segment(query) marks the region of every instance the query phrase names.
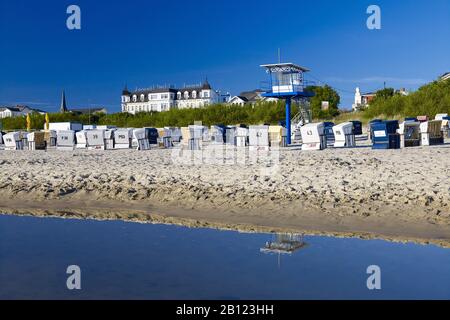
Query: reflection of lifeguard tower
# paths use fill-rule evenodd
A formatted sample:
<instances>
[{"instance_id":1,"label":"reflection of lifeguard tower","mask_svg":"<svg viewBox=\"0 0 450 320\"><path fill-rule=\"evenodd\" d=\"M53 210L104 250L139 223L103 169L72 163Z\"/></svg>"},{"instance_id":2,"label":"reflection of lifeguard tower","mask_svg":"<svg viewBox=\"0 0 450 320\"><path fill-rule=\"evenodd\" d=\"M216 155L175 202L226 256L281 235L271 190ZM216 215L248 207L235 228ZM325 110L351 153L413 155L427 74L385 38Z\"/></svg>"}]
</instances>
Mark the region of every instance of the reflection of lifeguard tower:
<instances>
[{"instance_id":1,"label":"reflection of lifeguard tower","mask_svg":"<svg viewBox=\"0 0 450 320\"><path fill-rule=\"evenodd\" d=\"M264 247L260 248L260 252L270 254L278 254L278 264L280 264L280 258L281 254L291 254L296 251L306 246L306 244L303 240L302 235L294 234L276 234L272 240L267 242Z\"/></svg>"},{"instance_id":2,"label":"reflection of lifeguard tower","mask_svg":"<svg viewBox=\"0 0 450 320\"><path fill-rule=\"evenodd\" d=\"M277 64L269 64L261 65L261 67L265 68L270 78L269 83L264 90L266 92L261 95L267 97L283 99L285 100L286 119L285 123L287 134L287 145L291 144L291 103L293 99L298 102L299 108L299 113L296 117L296 122L300 122L303 124L311 122L311 113L309 107L309 98L315 95L314 93L305 91L305 86L304 73L310 70L292 63L279 63Z\"/></svg>"}]
</instances>

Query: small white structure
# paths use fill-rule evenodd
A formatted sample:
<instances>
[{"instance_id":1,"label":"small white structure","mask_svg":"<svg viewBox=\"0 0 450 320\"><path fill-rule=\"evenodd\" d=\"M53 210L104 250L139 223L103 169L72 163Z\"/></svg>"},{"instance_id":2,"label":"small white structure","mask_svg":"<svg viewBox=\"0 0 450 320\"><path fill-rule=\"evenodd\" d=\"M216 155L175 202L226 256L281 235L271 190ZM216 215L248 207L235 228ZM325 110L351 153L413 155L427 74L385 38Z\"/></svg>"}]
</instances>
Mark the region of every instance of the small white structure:
<instances>
[{"instance_id":1,"label":"small white structure","mask_svg":"<svg viewBox=\"0 0 450 320\"><path fill-rule=\"evenodd\" d=\"M446 117L448 117L448 114L447 113L443 113L441 114L436 114L435 119L436 120L442 120Z\"/></svg>"},{"instance_id":2,"label":"small white structure","mask_svg":"<svg viewBox=\"0 0 450 320\"><path fill-rule=\"evenodd\" d=\"M225 129L225 143L228 145L236 145L236 126L227 126Z\"/></svg>"},{"instance_id":3,"label":"small white structure","mask_svg":"<svg viewBox=\"0 0 450 320\"><path fill-rule=\"evenodd\" d=\"M222 144L224 143L225 129L223 126L212 125L210 129L210 134L211 142L217 144Z\"/></svg>"},{"instance_id":4,"label":"small white structure","mask_svg":"<svg viewBox=\"0 0 450 320\"><path fill-rule=\"evenodd\" d=\"M150 146L148 138L146 136L146 130L142 128L140 129L134 129L133 132L132 146L137 150L149 150Z\"/></svg>"},{"instance_id":5,"label":"small white structure","mask_svg":"<svg viewBox=\"0 0 450 320\"><path fill-rule=\"evenodd\" d=\"M203 142L208 142L209 140L209 131L208 127L201 125L189 125L190 137L192 139L199 139Z\"/></svg>"},{"instance_id":6,"label":"small white structure","mask_svg":"<svg viewBox=\"0 0 450 320\"><path fill-rule=\"evenodd\" d=\"M0 107L0 119L5 118L12 117L16 117L25 115L19 108L15 107Z\"/></svg>"},{"instance_id":7,"label":"small white structure","mask_svg":"<svg viewBox=\"0 0 450 320\"><path fill-rule=\"evenodd\" d=\"M173 143L171 135L171 130L164 128L157 128L158 134L158 139L157 137L158 145L161 148L169 148L173 147Z\"/></svg>"},{"instance_id":8,"label":"small white structure","mask_svg":"<svg viewBox=\"0 0 450 320\"><path fill-rule=\"evenodd\" d=\"M84 130L76 132L76 148L79 149L86 149L88 145L87 144L87 130Z\"/></svg>"},{"instance_id":9,"label":"small white structure","mask_svg":"<svg viewBox=\"0 0 450 320\"><path fill-rule=\"evenodd\" d=\"M269 126L267 125L261 125L259 126L250 126L249 129L249 146L253 148L256 147L260 148L258 147L268 148L269 146Z\"/></svg>"},{"instance_id":10,"label":"small white structure","mask_svg":"<svg viewBox=\"0 0 450 320\"><path fill-rule=\"evenodd\" d=\"M97 124L96 129L101 130L108 130L117 129L117 126L111 125L98 125Z\"/></svg>"},{"instance_id":11,"label":"small white structure","mask_svg":"<svg viewBox=\"0 0 450 320\"><path fill-rule=\"evenodd\" d=\"M352 147L356 146L355 140L355 136L353 132L353 123L351 122L345 122L334 126L332 127L335 139L334 146L335 147Z\"/></svg>"},{"instance_id":12,"label":"small white structure","mask_svg":"<svg viewBox=\"0 0 450 320\"><path fill-rule=\"evenodd\" d=\"M449 120L443 118L448 118L448 114L444 113L446 114L442 113L444 114L438 114L435 116L435 120L441 120L442 122L441 127L441 131L446 132L450 129Z\"/></svg>"},{"instance_id":13,"label":"small white structure","mask_svg":"<svg viewBox=\"0 0 450 320\"><path fill-rule=\"evenodd\" d=\"M401 134L400 135L400 146L401 148L418 146L420 145L421 138L420 127L420 122L416 121L405 121L399 124L399 129L397 129L397 133Z\"/></svg>"},{"instance_id":14,"label":"small white structure","mask_svg":"<svg viewBox=\"0 0 450 320\"><path fill-rule=\"evenodd\" d=\"M67 131L71 130L74 131L79 131L83 130L83 126L81 123L67 122L52 122L54 123L49 123L49 130L61 131L59 130Z\"/></svg>"},{"instance_id":15,"label":"small white structure","mask_svg":"<svg viewBox=\"0 0 450 320\"><path fill-rule=\"evenodd\" d=\"M284 93L303 92L304 88L303 80L303 73L310 71L310 70L304 67L291 63L280 63L276 64L265 64L260 66L266 68L268 73L272 74L276 77L272 81L271 85L273 93Z\"/></svg>"},{"instance_id":16,"label":"small white structure","mask_svg":"<svg viewBox=\"0 0 450 320\"><path fill-rule=\"evenodd\" d=\"M164 127L164 131L165 129L167 133L167 135L171 137L172 142L180 142L182 137L182 133L180 128L176 127Z\"/></svg>"},{"instance_id":17,"label":"small white structure","mask_svg":"<svg viewBox=\"0 0 450 320\"><path fill-rule=\"evenodd\" d=\"M237 126L236 131L236 146L241 147L243 147L247 146L249 138L249 129L246 127L241 126Z\"/></svg>"},{"instance_id":18,"label":"small white structure","mask_svg":"<svg viewBox=\"0 0 450 320\"><path fill-rule=\"evenodd\" d=\"M59 130L61 131L57 131L57 149L60 150L74 150L76 145L75 132L74 130Z\"/></svg>"},{"instance_id":19,"label":"small white structure","mask_svg":"<svg viewBox=\"0 0 450 320\"><path fill-rule=\"evenodd\" d=\"M424 122L420 123L421 143L421 145L426 146L438 144L443 143L443 134L441 130L442 124L442 120L431 120Z\"/></svg>"},{"instance_id":20,"label":"small white structure","mask_svg":"<svg viewBox=\"0 0 450 320\"><path fill-rule=\"evenodd\" d=\"M209 141L209 135L208 133L209 131L207 127L200 125L189 125L188 130L189 132L187 142L189 151L190 150L198 150L202 149L203 141ZM184 132L183 135L183 142L184 140L185 134Z\"/></svg>"},{"instance_id":21,"label":"small white structure","mask_svg":"<svg viewBox=\"0 0 450 320\"><path fill-rule=\"evenodd\" d=\"M20 138L22 142L22 146L23 150L28 150L28 137L27 139L28 133L26 132L21 131L19 132L20 134Z\"/></svg>"},{"instance_id":22,"label":"small white structure","mask_svg":"<svg viewBox=\"0 0 450 320\"><path fill-rule=\"evenodd\" d=\"M32 132L27 134L28 145L28 149L31 150L45 150L46 146L45 137L45 133L43 132Z\"/></svg>"},{"instance_id":23,"label":"small white structure","mask_svg":"<svg viewBox=\"0 0 450 320\"><path fill-rule=\"evenodd\" d=\"M3 138L5 146L5 150L23 150L23 145L20 132L10 132L12 133L7 133Z\"/></svg>"},{"instance_id":24,"label":"small white structure","mask_svg":"<svg viewBox=\"0 0 450 320\"><path fill-rule=\"evenodd\" d=\"M326 148L326 137L324 134L324 122L318 123L312 123L306 124L301 127L302 145L302 150L322 150Z\"/></svg>"},{"instance_id":25,"label":"small white structure","mask_svg":"<svg viewBox=\"0 0 450 320\"><path fill-rule=\"evenodd\" d=\"M283 147L287 146L286 141L286 130L287 129L282 126L269 126L269 142L271 147Z\"/></svg>"},{"instance_id":26,"label":"small white structure","mask_svg":"<svg viewBox=\"0 0 450 320\"><path fill-rule=\"evenodd\" d=\"M104 139L105 145L105 149L108 150L113 150L114 148L114 143L115 129L106 129L105 132L105 141Z\"/></svg>"},{"instance_id":27,"label":"small white structure","mask_svg":"<svg viewBox=\"0 0 450 320\"><path fill-rule=\"evenodd\" d=\"M180 128L181 132L181 143L184 145L188 145L189 143L190 138L191 140L191 135L189 127L182 127Z\"/></svg>"},{"instance_id":28,"label":"small white structure","mask_svg":"<svg viewBox=\"0 0 450 320\"><path fill-rule=\"evenodd\" d=\"M114 140L115 144L114 145L114 149L127 149L131 148L132 141L133 137L133 129L121 128L114 131Z\"/></svg>"},{"instance_id":29,"label":"small white structure","mask_svg":"<svg viewBox=\"0 0 450 320\"><path fill-rule=\"evenodd\" d=\"M105 130L100 130L94 129L96 130L89 130L86 132L87 142L87 148L90 150L105 150Z\"/></svg>"},{"instance_id":30,"label":"small white structure","mask_svg":"<svg viewBox=\"0 0 450 320\"><path fill-rule=\"evenodd\" d=\"M57 143L57 132L53 130L48 130L50 131L44 131L45 135L46 147L48 149L56 149Z\"/></svg>"}]
</instances>

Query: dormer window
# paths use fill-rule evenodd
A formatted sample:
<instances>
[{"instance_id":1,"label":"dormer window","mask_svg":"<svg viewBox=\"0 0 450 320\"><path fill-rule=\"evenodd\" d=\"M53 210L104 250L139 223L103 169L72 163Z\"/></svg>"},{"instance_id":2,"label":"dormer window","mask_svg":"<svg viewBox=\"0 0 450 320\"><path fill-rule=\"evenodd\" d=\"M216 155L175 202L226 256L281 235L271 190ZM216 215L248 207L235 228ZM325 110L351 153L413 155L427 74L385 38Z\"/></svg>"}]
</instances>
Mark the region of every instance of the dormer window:
<instances>
[{"instance_id":1,"label":"dormer window","mask_svg":"<svg viewBox=\"0 0 450 320\"><path fill-rule=\"evenodd\" d=\"M136 102L137 100L137 96L135 95L133 95L133 102Z\"/></svg>"},{"instance_id":2,"label":"dormer window","mask_svg":"<svg viewBox=\"0 0 450 320\"><path fill-rule=\"evenodd\" d=\"M186 91L184 93L184 98L187 99L189 98L189 93L190 92Z\"/></svg>"},{"instance_id":3,"label":"dormer window","mask_svg":"<svg viewBox=\"0 0 450 320\"><path fill-rule=\"evenodd\" d=\"M209 98L209 92L207 91L205 91L203 95L205 99L206 98Z\"/></svg>"},{"instance_id":4,"label":"dormer window","mask_svg":"<svg viewBox=\"0 0 450 320\"><path fill-rule=\"evenodd\" d=\"M195 99L197 98L197 92L194 90L192 93L192 98Z\"/></svg>"},{"instance_id":5,"label":"dormer window","mask_svg":"<svg viewBox=\"0 0 450 320\"><path fill-rule=\"evenodd\" d=\"M140 96L140 101L144 102L143 101L145 100L145 96L146 95L142 94Z\"/></svg>"},{"instance_id":6,"label":"dormer window","mask_svg":"<svg viewBox=\"0 0 450 320\"><path fill-rule=\"evenodd\" d=\"M182 96L182 93L181 92L177 92L177 99L180 100Z\"/></svg>"}]
</instances>

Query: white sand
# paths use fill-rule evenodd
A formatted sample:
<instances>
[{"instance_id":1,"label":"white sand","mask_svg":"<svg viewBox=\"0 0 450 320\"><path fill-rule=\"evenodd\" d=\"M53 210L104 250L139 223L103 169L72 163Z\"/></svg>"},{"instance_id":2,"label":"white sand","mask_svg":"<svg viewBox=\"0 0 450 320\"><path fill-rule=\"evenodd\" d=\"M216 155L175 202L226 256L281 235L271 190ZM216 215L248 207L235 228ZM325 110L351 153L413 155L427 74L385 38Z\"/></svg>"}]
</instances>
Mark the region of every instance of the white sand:
<instances>
[{"instance_id":1,"label":"white sand","mask_svg":"<svg viewBox=\"0 0 450 320\"><path fill-rule=\"evenodd\" d=\"M372 233L395 237L441 239L450 240L450 144L441 146L409 148L398 150L372 150L368 148L340 149L328 149L324 151L301 151L295 148L283 149L279 155L279 166L269 166L262 152L260 159L263 163L243 163L239 158L236 165L224 164L221 155L216 155L222 164L181 164L174 150L153 150L141 152L132 150L94 151L0 151L0 211L21 213L50 212L66 215L88 211L101 218L131 218L120 214L125 211L143 214L159 214L167 219L193 219L198 222L225 225L241 224L290 230L314 230L336 232ZM276 164L278 156L275 152L269 160ZM233 162L232 153L227 155L227 162ZM109 215L101 215L107 207ZM143 216L135 215L136 219L141 221Z\"/></svg>"}]
</instances>

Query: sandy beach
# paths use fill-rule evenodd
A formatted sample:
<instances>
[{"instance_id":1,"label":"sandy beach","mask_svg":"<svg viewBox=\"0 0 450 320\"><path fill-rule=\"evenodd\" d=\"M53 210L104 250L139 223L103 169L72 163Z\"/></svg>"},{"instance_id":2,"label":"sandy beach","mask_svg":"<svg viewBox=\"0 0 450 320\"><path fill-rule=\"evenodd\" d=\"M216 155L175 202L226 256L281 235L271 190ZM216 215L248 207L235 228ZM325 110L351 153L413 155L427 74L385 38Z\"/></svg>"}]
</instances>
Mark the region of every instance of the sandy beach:
<instances>
[{"instance_id":1,"label":"sandy beach","mask_svg":"<svg viewBox=\"0 0 450 320\"><path fill-rule=\"evenodd\" d=\"M206 151L193 155L186 151L157 149L142 152L133 150L90 151L85 150L65 151L0 151L0 212L5 213L102 219L119 219L144 222L173 223L191 226L204 226L247 231L282 231L366 237L382 237L386 239L412 241L450 246L450 144L440 146L408 148L397 150L372 150L368 147L305 152L293 147L271 152L259 151L239 153L234 147L222 153L222 147L214 149L212 158Z\"/></svg>"}]
</instances>

